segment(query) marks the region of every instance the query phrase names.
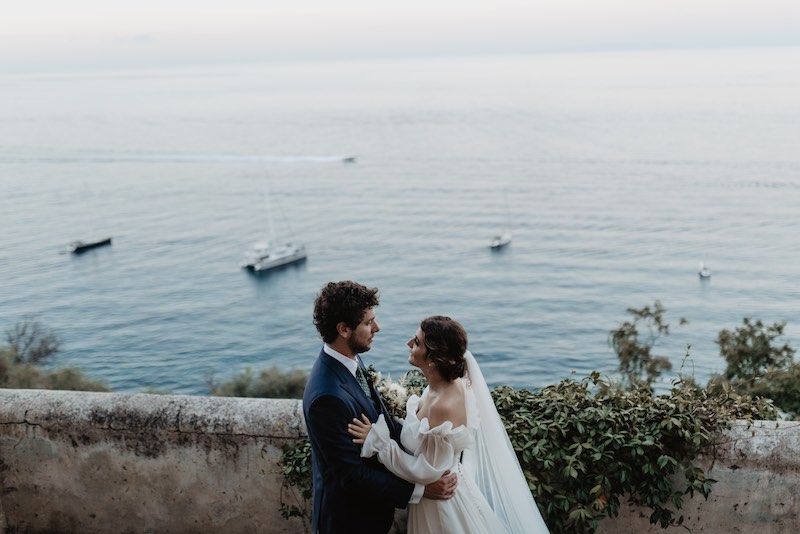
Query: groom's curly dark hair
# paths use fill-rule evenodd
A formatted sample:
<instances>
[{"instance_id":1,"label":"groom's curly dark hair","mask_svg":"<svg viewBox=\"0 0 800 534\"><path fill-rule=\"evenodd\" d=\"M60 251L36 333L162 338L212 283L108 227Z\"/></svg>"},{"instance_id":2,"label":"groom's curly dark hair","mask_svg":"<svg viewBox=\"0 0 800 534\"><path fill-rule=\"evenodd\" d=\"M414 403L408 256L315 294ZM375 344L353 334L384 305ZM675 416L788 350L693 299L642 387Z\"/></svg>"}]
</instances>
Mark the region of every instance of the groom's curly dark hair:
<instances>
[{"instance_id":1,"label":"groom's curly dark hair","mask_svg":"<svg viewBox=\"0 0 800 534\"><path fill-rule=\"evenodd\" d=\"M378 288L369 288L361 284L349 281L330 282L323 287L315 300L313 317L314 323L324 342L329 343L333 342L338 336L337 325L343 321L349 328L356 328L363 318L366 311L379 305Z\"/></svg>"}]
</instances>

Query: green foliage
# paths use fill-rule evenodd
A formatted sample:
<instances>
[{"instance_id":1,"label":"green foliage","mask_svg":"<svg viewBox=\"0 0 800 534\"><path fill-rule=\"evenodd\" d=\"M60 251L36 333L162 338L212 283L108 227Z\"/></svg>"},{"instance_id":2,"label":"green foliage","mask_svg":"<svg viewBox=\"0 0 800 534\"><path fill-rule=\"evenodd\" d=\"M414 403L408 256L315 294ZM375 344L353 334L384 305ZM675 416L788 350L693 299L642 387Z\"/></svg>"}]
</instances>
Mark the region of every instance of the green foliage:
<instances>
[{"instance_id":1,"label":"green foliage","mask_svg":"<svg viewBox=\"0 0 800 534\"><path fill-rule=\"evenodd\" d=\"M581 381L565 380L536 392L500 387L493 392L496 404L543 516L552 532L594 532L602 518L618 515L621 498L626 496L635 504L649 507L652 511L650 521L666 527L683 521L674 513L682 507L683 495L698 493L707 497L714 482L692 463L701 450L710 444L716 432L725 428L732 419L775 417L770 401L740 396L731 390L714 397L688 383L676 379L669 395L655 395L643 388L626 391L612 388L594 373Z\"/></svg>"},{"instance_id":2,"label":"green foliage","mask_svg":"<svg viewBox=\"0 0 800 534\"><path fill-rule=\"evenodd\" d=\"M774 340L782 335L786 323L776 323L771 326L765 326L760 319L752 323L749 318L743 318L743 326L736 328L734 332L723 330L719 333L716 343L720 346L720 353L727 362L725 378L747 380L762 375L772 368L782 368L791 365L795 351L787 344L780 346L773 346Z\"/></svg>"},{"instance_id":3,"label":"green foliage","mask_svg":"<svg viewBox=\"0 0 800 534\"><path fill-rule=\"evenodd\" d=\"M284 372L275 366L262 370L256 378L250 368L244 371L229 381L222 384L215 384L212 379L208 381L211 394L215 396L239 397L276 398L302 398L307 380L307 372L300 370L292 370Z\"/></svg>"},{"instance_id":4,"label":"green foliage","mask_svg":"<svg viewBox=\"0 0 800 534\"><path fill-rule=\"evenodd\" d=\"M624 322L616 329L611 331L609 335L609 344L618 356L619 362L619 370L628 389L642 388L651 389L654 382L665 371L672 370L672 365L667 358L653 354L653 348L660 336L669 334L669 325L664 320L663 315L665 310L659 301L655 301L653 308L646 306L640 309L628 308L627 312L633 316L633 320ZM646 327L646 337L642 339L639 332ZM680 323L685 324L686 320L681 318Z\"/></svg>"},{"instance_id":5,"label":"green foliage","mask_svg":"<svg viewBox=\"0 0 800 534\"><path fill-rule=\"evenodd\" d=\"M0 348L0 388L69 390L78 391L110 391L103 383L89 379L80 370L70 367L48 371L42 369L37 365L47 358L54 356L60 351L61 341L53 331L34 318L25 317L5 332L7 346Z\"/></svg>"},{"instance_id":6,"label":"green foliage","mask_svg":"<svg viewBox=\"0 0 800 534\"><path fill-rule=\"evenodd\" d=\"M298 444L284 446L282 459L280 465L284 476L280 493L280 511L283 518L288 519L292 517L301 517L308 523L311 519L311 508L310 504L312 496L311 468L311 445L307 439ZM287 494L288 494L292 502L287 502Z\"/></svg>"},{"instance_id":7,"label":"green foliage","mask_svg":"<svg viewBox=\"0 0 800 534\"><path fill-rule=\"evenodd\" d=\"M0 348L0 387L14 389L45 389L83 391L110 391L103 383L89 379L80 370L73 368L63 368L48 372L31 363L18 363L16 358L17 352L8 348Z\"/></svg>"},{"instance_id":8,"label":"green foliage","mask_svg":"<svg viewBox=\"0 0 800 534\"><path fill-rule=\"evenodd\" d=\"M800 416L800 364L794 363L786 368L766 373L751 381L742 382L734 380L733 385L739 391L743 391L752 396L758 396L772 399L776 407L780 409L791 419L797 420Z\"/></svg>"},{"instance_id":9,"label":"green foliage","mask_svg":"<svg viewBox=\"0 0 800 534\"><path fill-rule=\"evenodd\" d=\"M754 322L747 318L743 318L743 325L734 331L724 330L720 332L717 341L720 347L720 353L727 362L727 367L723 377L714 377L709 383L709 390L718 391L724 387L731 387L740 392L772 399L776 406L793 418L800 418L800 365L793 362L795 351L788 343L779 346L776 341L783 333L786 323L778 323L768 326L758 319Z\"/></svg>"}]
</instances>

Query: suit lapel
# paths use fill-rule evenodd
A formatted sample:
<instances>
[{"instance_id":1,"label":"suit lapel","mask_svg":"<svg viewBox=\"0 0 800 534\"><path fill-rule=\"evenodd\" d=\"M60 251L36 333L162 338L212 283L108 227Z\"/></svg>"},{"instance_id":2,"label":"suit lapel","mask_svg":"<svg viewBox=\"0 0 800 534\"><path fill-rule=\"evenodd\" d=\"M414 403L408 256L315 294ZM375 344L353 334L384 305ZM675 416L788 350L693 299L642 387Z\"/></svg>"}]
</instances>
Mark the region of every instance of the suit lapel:
<instances>
[{"instance_id":1,"label":"suit lapel","mask_svg":"<svg viewBox=\"0 0 800 534\"><path fill-rule=\"evenodd\" d=\"M358 404L361 408L363 413L368 416L371 421L377 420L378 413L371 399L366 396L355 378L346 367L327 354L323 351L321 355L325 364L336 377L340 383L341 388L345 390Z\"/></svg>"},{"instance_id":2,"label":"suit lapel","mask_svg":"<svg viewBox=\"0 0 800 534\"><path fill-rule=\"evenodd\" d=\"M368 380L368 385L375 399L378 399L379 411L376 411L376 419L378 413L382 413L390 429L390 434L394 437L400 433L396 429L394 417L390 413L372 380ZM366 369L359 355L358 360L359 364Z\"/></svg>"}]
</instances>

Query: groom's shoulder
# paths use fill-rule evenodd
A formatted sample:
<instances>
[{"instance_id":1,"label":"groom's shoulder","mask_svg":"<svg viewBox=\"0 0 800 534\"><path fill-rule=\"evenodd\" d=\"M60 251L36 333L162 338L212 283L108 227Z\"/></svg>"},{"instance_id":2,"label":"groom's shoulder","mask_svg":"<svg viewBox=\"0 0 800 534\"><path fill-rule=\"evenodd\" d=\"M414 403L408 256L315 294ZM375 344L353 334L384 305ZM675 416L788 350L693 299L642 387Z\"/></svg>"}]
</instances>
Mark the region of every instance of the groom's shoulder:
<instances>
[{"instance_id":1,"label":"groom's shoulder","mask_svg":"<svg viewBox=\"0 0 800 534\"><path fill-rule=\"evenodd\" d=\"M333 394L338 395L340 391L341 379L331 362L336 363L333 359L323 353L314 364L310 373L308 381L305 389L316 396L328 394Z\"/></svg>"}]
</instances>

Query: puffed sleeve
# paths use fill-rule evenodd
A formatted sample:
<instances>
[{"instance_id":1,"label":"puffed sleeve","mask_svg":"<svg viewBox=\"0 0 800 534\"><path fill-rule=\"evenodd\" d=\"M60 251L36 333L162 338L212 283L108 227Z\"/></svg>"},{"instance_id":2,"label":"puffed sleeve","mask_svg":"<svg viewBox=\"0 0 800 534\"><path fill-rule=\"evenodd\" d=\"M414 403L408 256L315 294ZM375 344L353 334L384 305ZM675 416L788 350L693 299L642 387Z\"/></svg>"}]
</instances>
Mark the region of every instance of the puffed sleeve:
<instances>
[{"instance_id":1,"label":"puffed sleeve","mask_svg":"<svg viewBox=\"0 0 800 534\"><path fill-rule=\"evenodd\" d=\"M423 421L420 431L422 439L419 455L415 456L403 451L397 443L391 439L388 427L382 414L372 426L362 447L361 457L370 457L377 454L380 462L395 475L408 481L420 484L426 484L437 481L447 470L452 468L455 456L454 451L452 428L452 423L446 422L433 429L423 426L428 420Z\"/></svg>"}]
</instances>

